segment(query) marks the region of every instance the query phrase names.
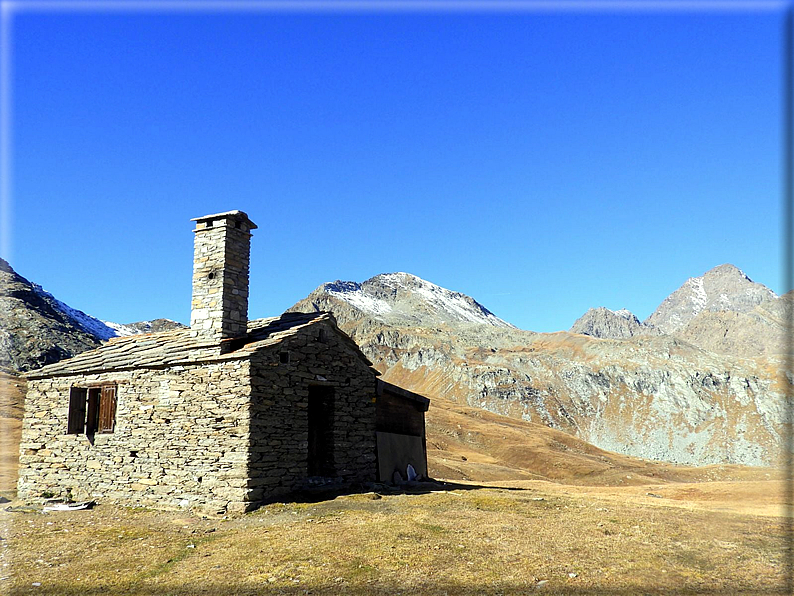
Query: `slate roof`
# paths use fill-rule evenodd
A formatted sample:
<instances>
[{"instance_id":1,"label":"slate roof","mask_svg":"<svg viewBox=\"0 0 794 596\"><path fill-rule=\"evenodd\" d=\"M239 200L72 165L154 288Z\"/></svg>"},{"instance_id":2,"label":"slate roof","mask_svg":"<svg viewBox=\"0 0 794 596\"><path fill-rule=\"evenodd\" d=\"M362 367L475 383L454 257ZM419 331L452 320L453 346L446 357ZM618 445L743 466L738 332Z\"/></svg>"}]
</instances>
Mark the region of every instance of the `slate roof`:
<instances>
[{"instance_id":1,"label":"slate roof","mask_svg":"<svg viewBox=\"0 0 794 596\"><path fill-rule=\"evenodd\" d=\"M26 373L25 377L30 379L141 368L162 368L182 364L244 358L260 349L278 344L286 338L295 335L299 329L322 321L329 322L356 351L367 365L373 365L349 337L336 327L335 320L330 313L285 313L278 317L249 321L247 337L210 343L205 339L193 336L190 328L163 332L114 338L98 348Z\"/></svg>"}]
</instances>

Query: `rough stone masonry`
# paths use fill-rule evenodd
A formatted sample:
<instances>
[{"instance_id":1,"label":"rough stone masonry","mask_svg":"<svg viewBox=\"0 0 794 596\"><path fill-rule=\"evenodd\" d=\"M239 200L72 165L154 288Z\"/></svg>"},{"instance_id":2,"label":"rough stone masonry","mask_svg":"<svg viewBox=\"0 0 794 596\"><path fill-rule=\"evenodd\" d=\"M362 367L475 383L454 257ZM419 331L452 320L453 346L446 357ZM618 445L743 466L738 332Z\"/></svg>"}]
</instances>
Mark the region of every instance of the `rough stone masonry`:
<instances>
[{"instance_id":1,"label":"rough stone masonry","mask_svg":"<svg viewBox=\"0 0 794 596\"><path fill-rule=\"evenodd\" d=\"M191 329L206 339L227 339L246 334L248 319L248 291L251 230L257 227L244 213L238 211L195 218L194 256L192 286Z\"/></svg>"},{"instance_id":2,"label":"rough stone masonry","mask_svg":"<svg viewBox=\"0 0 794 596\"><path fill-rule=\"evenodd\" d=\"M243 212L233 211L196 219L191 328L114 339L97 349L30 372L20 451L19 497L30 500L56 496L168 508L244 511L318 481L347 483L373 481L377 476L376 429L376 372L352 340L339 329L330 313L289 313L269 319L247 322L249 242L254 225ZM419 420L422 441L427 400L404 391L405 415Z\"/></svg>"}]
</instances>

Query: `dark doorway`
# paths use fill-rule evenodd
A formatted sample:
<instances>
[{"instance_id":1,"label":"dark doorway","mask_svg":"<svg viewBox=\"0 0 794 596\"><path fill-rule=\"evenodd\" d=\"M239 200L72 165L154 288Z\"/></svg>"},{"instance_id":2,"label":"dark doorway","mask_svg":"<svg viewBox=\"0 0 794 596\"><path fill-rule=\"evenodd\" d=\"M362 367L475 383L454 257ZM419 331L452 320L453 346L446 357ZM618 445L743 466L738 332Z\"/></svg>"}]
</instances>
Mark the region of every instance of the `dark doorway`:
<instances>
[{"instance_id":1,"label":"dark doorway","mask_svg":"<svg viewBox=\"0 0 794 596\"><path fill-rule=\"evenodd\" d=\"M87 408L86 429L85 428L86 435L94 435L99 427L99 413L101 388L88 388Z\"/></svg>"},{"instance_id":2,"label":"dark doorway","mask_svg":"<svg viewBox=\"0 0 794 596\"><path fill-rule=\"evenodd\" d=\"M334 388L329 386L309 386L308 423L308 476L335 477L334 460L333 420L334 416Z\"/></svg>"}]
</instances>

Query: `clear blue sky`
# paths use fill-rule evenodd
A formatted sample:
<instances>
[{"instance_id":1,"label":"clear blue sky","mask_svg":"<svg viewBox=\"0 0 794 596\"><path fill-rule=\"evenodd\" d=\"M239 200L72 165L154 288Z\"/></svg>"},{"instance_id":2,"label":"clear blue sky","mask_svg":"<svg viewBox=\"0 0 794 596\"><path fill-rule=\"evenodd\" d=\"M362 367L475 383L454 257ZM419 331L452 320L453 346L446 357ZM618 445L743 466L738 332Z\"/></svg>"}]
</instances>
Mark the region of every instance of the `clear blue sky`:
<instances>
[{"instance_id":1,"label":"clear blue sky","mask_svg":"<svg viewBox=\"0 0 794 596\"><path fill-rule=\"evenodd\" d=\"M782 14L781 10L648 11L385 11L79 11L39 9L11 12L11 247L5 256L18 272L72 306L100 318L121 323L163 317L189 323L193 217L233 209L245 210L257 225L252 244L250 318L277 315L324 282L338 279L361 281L382 272L405 271L475 298L496 314L522 328L538 331L566 330L589 307L629 308L642 319L688 278L728 261L777 292L782 293Z\"/></svg>"}]
</instances>

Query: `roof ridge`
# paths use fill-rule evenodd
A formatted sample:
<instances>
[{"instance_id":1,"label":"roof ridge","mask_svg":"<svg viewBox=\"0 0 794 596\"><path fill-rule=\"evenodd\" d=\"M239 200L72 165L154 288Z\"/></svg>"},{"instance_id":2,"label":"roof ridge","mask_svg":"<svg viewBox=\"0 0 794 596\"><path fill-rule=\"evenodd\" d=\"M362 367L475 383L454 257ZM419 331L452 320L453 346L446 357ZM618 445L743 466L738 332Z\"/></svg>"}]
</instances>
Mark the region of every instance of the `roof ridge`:
<instances>
[{"instance_id":1,"label":"roof ridge","mask_svg":"<svg viewBox=\"0 0 794 596\"><path fill-rule=\"evenodd\" d=\"M248 328L245 336L217 342L207 340L196 335L196 331L188 328L133 335L115 338L94 349L25 373L25 378L40 378L52 375L86 374L90 372L136 368L166 367L179 362L201 362L218 359L232 359L236 357L235 352L245 347L249 352L278 343L302 327L322 321L335 321L332 314L325 312L310 313L287 313L277 316L248 322Z\"/></svg>"}]
</instances>

